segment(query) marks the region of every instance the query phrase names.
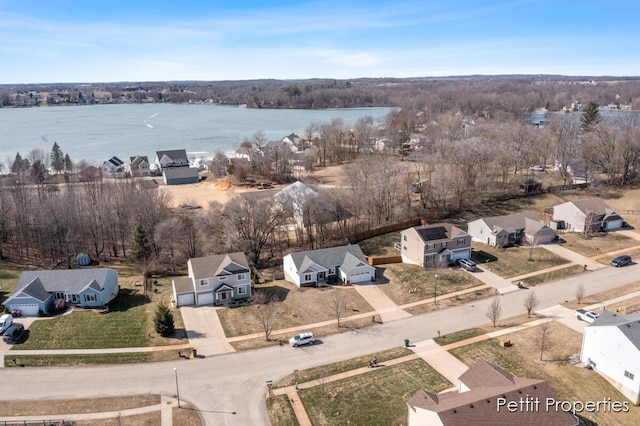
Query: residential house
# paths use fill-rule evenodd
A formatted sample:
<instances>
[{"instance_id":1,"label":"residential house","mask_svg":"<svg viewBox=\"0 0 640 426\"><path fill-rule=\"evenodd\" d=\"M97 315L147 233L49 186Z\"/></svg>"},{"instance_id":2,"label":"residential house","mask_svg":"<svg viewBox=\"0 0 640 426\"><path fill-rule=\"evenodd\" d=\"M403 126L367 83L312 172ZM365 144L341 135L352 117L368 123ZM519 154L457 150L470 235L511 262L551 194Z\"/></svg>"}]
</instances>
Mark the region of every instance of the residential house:
<instances>
[{"instance_id":1,"label":"residential house","mask_svg":"<svg viewBox=\"0 0 640 426\"><path fill-rule=\"evenodd\" d=\"M474 241L485 243L492 246L497 246L501 247L521 243L525 239L529 242L538 244L542 244L550 242L556 237L555 231L540 221L532 215L524 213L525 214L518 214L498 216L479 219L468 223L468 228L467 232L471 235Z\"/></svg>"},{"instance_id":2,"label":"residential house","mask_svg":"<svg viewBox=\"0 0 640 426\"><path fill-rule=\"evenodd\" d=\"M592 198L575 201L570 201L553 207L553 220L558 223L558 228L581 233L587 231L594 232L615 230L624 226L624 220L616 211L612 209L600 198Z\"/></svg>"},{"instance_id":3,"label":"residential house","mask_svg":"<svg viewBox=\"0 0 640 426\"><path fill-rule=\"evenodd\" d=\"M194 167L177 167L175 168L165 168L163 171L163 180L166 185L174 185L185 184L198 183L199 177L198 169Z\"/></svg>"},{"instance_id":4,"label":"residential house","mask_svg":"<svg viewBox=\"0 0 640 426\"><path fill-rule=\"evenodd\" d=\"M104 162L102 166L102 176L106 178L124 178L126 173L124 162L114 155L112 158Z\"/></svg>"},{"instance_id":5,"label":"residential house","mask_svg":"<svg viewBox=\"0 0 640 426\"><path fill-rule=\"evenodd\" d=\"M595 321L584 328L581 355L581 361L603 376L635 405L640 405L640 353L640 313L634 313L623 316L609 310L604 310Z\"/></svg>"},{"instance_id":6,"label":"residential house","mask_svg":"<svg viewBox=\"0 0 640 426\"><path fill-rule=\"evenodd\" d=\"M147 156L141 156L137 155L130 158L130 163L129 167L130 169L131 177L145 177L150 176L150 166L149 161Z\"/></svg>"},{"instance_id":7,"label":"residential house","mask_svg":"<svg viewBox=\"0 0 640 426\"><path fill-rule=\"evenodd\" d=\"M375 268L368 263L358 244L288 254L283 259L283 266L285 279L299 286L314 286L319 283L334 280L352 284L370 281L375 278Z\"/></svg>"},{"instance_id":8,"label":"residential house","mask_svg":"<svg viewBox=\"0 0 640 426\"><path fill-rule=\"evenodd\" d=\"M35 316L40 312L49 313L56 299L61 299L70 304L85 307L100 307L105 305L117 296L119 290L118 283L118 276L115 270L104 268L98 269L82 269L60 270L28 271L22 273L16 286L16 290L2 303L9 311L20 310L22 315Z\"/></svg>"},{"instance_id":9,"label":"residential house","mask_svg":"<svg viewBox=\"0 0 640 426\"><path fill-rule=\"evenodd\" d=\"M521 378L495 365L483 360L479 360L459 377L460 384L457 390L437 394L424 390L418 391L408 402L408 426L420 426L424 425L441 426L481 425L558 426L576 426L580 423L576 416L567 411L547 408L547 401L558 400L547 382L537 379ZM516 409L509 409L507 404L514 401ZM520 401L530 401L527 405L520 405Z\"/></svg>"},{"instance_id":10,"label":"residential house","mask_svg":"<svg viewBox=\"0 0 640 426\"><path fill-rule=\"evenodd\" d=\"M304 206L307 201L318 194L318 190L314 187L303 183L298 180L279 191L274 196L274 198L279 205L284 209L290 209L293 213L297 229L304 229Z\"/></svg>"},{"instance_id":11,"label":"residential house","mask_svg":"<svg viewBox=\"0 0 640 426\"><path fill-rule=\"evenodd\" d=\"M448 223L438 223L436 224L426 225L409 228L401 232L401 251L402 261L405 263L417 264L423 267L446 265L454 262L459 259L467 259L471 257L471 237L468 233L457 227Z\"/></svg>"},{"instance_id":12,"label":"residential house","mask_svg":"<svg viewBox=\"0 0 640 426\"><path fill-rule=\"evenodd\" d=\"M71 182L81 182L98 181L102 179L102 170L94 166L87 166L79 171L74 175L71 176L70 179Z\"/></svg>"},{"instance_id":13,"label":"residential house","mask_svg":"<svg viewBox=\"0 0 640 426\"><path fill-rule=\"evenodd\" d=\"M189 161L185 149L179 149L175 150L157 151L155 161L156 169L158 173L162 172L165 168L182 167L189 167Z\"/></svg>"},{"instance_id":14,"label":"residential house","mask_svg":"<svg viewBox=\"0 0 640 426\"><path fill-rule=\"evenodd\" d=\"M173 281L173 295L176 306L227 305L248 300L251 296L251 272L245 254L241 252L188 259L188 277L178 278Z\"/></svg>"}]
</instances>

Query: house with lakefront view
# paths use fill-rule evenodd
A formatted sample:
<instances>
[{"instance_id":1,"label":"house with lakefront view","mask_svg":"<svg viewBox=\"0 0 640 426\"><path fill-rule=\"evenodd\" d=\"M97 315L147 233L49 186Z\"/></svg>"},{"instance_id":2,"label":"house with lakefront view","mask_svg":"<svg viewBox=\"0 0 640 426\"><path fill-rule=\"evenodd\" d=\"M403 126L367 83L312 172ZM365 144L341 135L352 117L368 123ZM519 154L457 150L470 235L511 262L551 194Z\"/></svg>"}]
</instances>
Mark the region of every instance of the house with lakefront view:
<instances>
[{"instance_id":1,"label":"house with lakefront view","mask_svg":"<svg viewBox=\"0 0 640 426\"><path fill-rule=\"evenodd\" d=\"M188 277L173 279L173 297L176 307L186 306L217 305L224 306L242 301L247 301L251 296L251 273L245 253L239 252L188 259L187 263L188 269Z\"/></svg>"}]
</instances>

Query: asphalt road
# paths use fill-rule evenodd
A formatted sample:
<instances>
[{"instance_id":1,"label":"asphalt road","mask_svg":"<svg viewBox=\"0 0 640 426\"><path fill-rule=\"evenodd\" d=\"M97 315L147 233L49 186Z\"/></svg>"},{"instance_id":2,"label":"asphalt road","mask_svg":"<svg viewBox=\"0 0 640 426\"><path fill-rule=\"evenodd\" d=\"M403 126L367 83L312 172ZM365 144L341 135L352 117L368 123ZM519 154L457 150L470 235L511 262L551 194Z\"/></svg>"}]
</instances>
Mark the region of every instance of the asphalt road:
<instances>
[{"instance_id":1,"label":"asphalt road","mask_svg":"<svg viewBox=\"0 0 640 426\"><path fill-rule=\"evenodd\" d=\"M7 368L0 370L3 384L0 388L0 400L9 401L19 399L50 399L113 396L132 394L156 393L176 395L175 366L178 370L179 397L200 409L207 425L265 425L269 423L265 408L266 380L276 380L296 369L304 369L392 348L403 345L405 337L415 342L435 337L438 330L444 334L489 323L486 312L492 298L371 327L362 330L327 336L313 346L297 348L279 346L178 362L109 366L37 368ZM605 268L536 287L535 292L540 300L539 309L575 299L576 289L580 283L584 284L586 295L597 293L636 281L640 271L640 263L624 268ZM523 302L528 290L520 290L499 296L502 308L502 319L525 313Z\"/></svg>"}]
</instances>

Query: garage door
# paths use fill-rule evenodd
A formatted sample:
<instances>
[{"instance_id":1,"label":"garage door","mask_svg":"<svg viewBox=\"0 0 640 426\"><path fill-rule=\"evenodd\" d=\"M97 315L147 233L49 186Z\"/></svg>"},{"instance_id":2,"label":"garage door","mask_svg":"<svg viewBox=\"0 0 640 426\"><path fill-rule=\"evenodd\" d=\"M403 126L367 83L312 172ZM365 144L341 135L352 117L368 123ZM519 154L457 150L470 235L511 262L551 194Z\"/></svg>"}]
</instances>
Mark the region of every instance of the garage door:
<instances>
[{"instance_id":1,"label":"garage door","mask_svg":"<svg viewBox=\"0 0 640 426\"><path fill-rule=\"evenodd\" d=\"M606 222L606 229L608 230L621 228L623 224L623 221L621 220L612 220L614 221L610 221Z\"/></svg>"},{"instance_id":2,"label":"garage door","mask_svg":"<svg viewBox=\"0 0 640 426\"><path fill-rule=\"evenodd\" d=\"M214 294L212 293L208 293L206 294L202 294L198 295L198 305L209 305L213 304L214 300Z\"/></svg>"},{"instance_id":3,"label":"garage door","mask_svg":"<svg viewBox=\"0 0 640 426\"><path fill-rule=\"evenodd\" d=\"M39 312L39 308L37 304L10 304L8 307L9 311L19 310L23 316L37 316L38 312Z\"/></svg>"},{"instance_id":4,"label":"garage door","mask_svg":"<svg viewBox=\"0 0 640 426\"><path fill-rule=\"evenodd\" d=\"M468 250L461 251L457 252L454 252L451 257L451 261L453 262L460 259L466 258L470 258L471 256L471 251L470 249Z\"/></svg>"},{"instance_id":5,"label":"garage door","mask_svg":"<svg viewBox=\"0 0 640 426\"><path fill-rule=\"evenodd\" d=\"M184 294L178 295L178 306L185 306L194 305L195 303L194 298L194 294L192 293L186 293L188 294Z\"/></svg>"},{"instance_id":6,"label":"garage door","mask_svg":"<svg viewBox=\"0 0 640 426\"><path fill-rule=\"evenodd\" d=\"M355 273L351 275L350 279L350 283L359 283L372 280L371 279L371 273L369 272L362 272L358 273Z\"/></svg>"}]
</instances>

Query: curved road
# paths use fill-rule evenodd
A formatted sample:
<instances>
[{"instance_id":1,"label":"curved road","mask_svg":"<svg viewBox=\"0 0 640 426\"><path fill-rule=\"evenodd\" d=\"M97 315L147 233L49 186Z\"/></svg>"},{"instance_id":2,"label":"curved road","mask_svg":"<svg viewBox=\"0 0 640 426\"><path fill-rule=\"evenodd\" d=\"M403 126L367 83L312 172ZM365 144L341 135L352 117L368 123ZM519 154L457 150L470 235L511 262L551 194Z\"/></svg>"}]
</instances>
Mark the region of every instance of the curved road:
<instances>
[{"instance_id":1,"label":"curved road","mask_svg":"<svg viewBox=\"0 0 640 426\"><path fill-rule=\"evenodd\" d=\"M265 425L269 423L265 408L266 380L271 379L275 381L296 369L304 369L388 349L402 345L405 337L414 342L433 338L439 330L444 334L489 323L485 313L492 298L484 300L345 333L328 336L313 346L295 349L288 346L279 346L178 362L109 366L34 368L6 368L0 373L4 383L0 388L0 400L96 397L148 393L176 395L174 367L178 368L179 391L181 400L188 401L200 410L207 425ZM540 300L539 310L575 298L575 291L580 283L584 283L586 295L593 294L635 282L640 272L640 264L622 268L607 267L536 287L536 294ZM523 300L529 290L520 290L499 296L502 307L502 319L525 313Z\"/></svg>"}]
</instances>

